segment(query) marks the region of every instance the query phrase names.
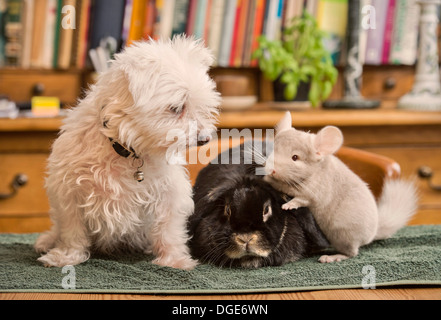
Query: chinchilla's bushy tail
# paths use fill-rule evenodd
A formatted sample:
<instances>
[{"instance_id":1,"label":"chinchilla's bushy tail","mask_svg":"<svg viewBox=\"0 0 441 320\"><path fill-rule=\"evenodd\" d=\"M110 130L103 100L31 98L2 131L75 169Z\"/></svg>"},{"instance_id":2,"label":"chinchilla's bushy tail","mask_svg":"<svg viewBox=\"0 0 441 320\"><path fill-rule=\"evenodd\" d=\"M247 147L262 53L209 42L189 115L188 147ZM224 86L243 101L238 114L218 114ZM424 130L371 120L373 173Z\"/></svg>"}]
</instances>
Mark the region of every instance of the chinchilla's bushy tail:
<instances>
[{"instance_id":1,"label":"chinchilla's bushy tail","mask_svg":"<svg viewBox=\"0 0 441 320\"><path fill-rule=\"evenodd\" d=\"M401 228L405 226L412 216L416 213L418 206L418 194L415 182L411 180L409 181L397 179L395 180L386 180L382 193L377 204L378 208L379 220L377 232L374 240L385 239L390 237Z\"/></svg>"}]
</instances>

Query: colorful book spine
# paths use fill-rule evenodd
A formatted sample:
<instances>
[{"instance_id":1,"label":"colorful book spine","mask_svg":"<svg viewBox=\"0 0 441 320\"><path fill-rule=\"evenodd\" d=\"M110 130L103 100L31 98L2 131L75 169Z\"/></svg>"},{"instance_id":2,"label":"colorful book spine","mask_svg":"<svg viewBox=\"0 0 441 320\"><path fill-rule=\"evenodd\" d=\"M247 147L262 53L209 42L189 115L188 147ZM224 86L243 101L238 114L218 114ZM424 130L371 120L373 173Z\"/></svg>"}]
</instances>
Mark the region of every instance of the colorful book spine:
<instances>
[{"instance_id":1,"label":"colorful book spine","mask_svg":"<svg viewBox=\"0 0 441 320\"><path fill-rule=\"evenodd\" d=\"M265 8L266 0L257 0L256 2L255 15L255 22L253 28L253 33L251 51L251 56L258 47L258 38L262 33L263 24ZM250 63L251 66L257 66L257 63L258 65L257 59L252 59Z\"/></svg>"},{"instance_id":2,"label":"colorful book spine","mask_svg":"<svg viewBox=\"0 0 441 320\"><path fill-rule=\"evenodd\" d=\"M142 39L143 33L146 2L143 0L133 0L132 10L131 15L130 26L126 45L130 45L134 42Z\"/></svg>"},{"instance_id":3,"label":"colorful book spine","mask_svg":"<svg viewBox=\"0 0 441 320\"><path fill-rule=\"evenodd\" d=\"M333 60L334 64L337 64L340 58L346 33L347 22L348 0L322 0L318 3L317 10L317 21L319 28L327 33L327 37L324 43L325 48L329 51Z\"/></svg>"},{"instance_id":4,"label":"colorful book spine","mask_svg":"<svg viewBox=\"0 0 441 320\"><path fill-rule=\"evenodd\" d=\"M375 13L376 19L375 28L371 28L368 30L366 51L365 60L365 64L376 65L380 65L382 62L382 58L384 39L384 34L386 21L387 9L389 5L389 0L373 0L372 5L375 9Z\"/></svg>"},{"instance_id":5,"label":"colorful book spine","mask_svg":"<svg viewBox=\"0 0 441 320\"><path fill-rule=\"evenodd\" d=\"M395 15L394 28L391 43L391 50L389 58L389 63L394 64L412 65L415 64L417 55L417 44L419 21L420 7L416 2L416 0L397 0Z\"/></svg>"},{"instance_id":6,"label":"colorful book spine","mask_svg":"<svg viewBox=\"0 0 441 320\"><path fill-rule=\"evenodd\" d=\"M386 19L385 24L384 39L382 55L382 64L387 64L389 61L391 45L392 36L394 24L394 19L396 4L396 0L389 0L389 5L387 9Z\"/></svg>"},{"instance_id":7,"label":"colorful book spine","mask_svg":"<svg viewBox=\"0 0 441 320\"><path fill-rule=\"evenodd\" d=\"M224 0L213 0L211 10L211 21L209 31L208 40L207 44L211 50L214 57L218 57L220 48L221 37L223 32L222 27L226 1Z\"/></svg>"},{"instance_id":8,"label":"colorful book spine","mask_svg":"<svg viewBox=\"0 0 441 320\"><path fill-rule=\"evenodd\" d=\"M220 48L219 52L218 65L222 67L226 67L229 65L231 49L233 34L233 29L235 21L236 7L236 0L224 0L226 1L224 13L223 24L222 28L223 32L222 32Z\"/></svg>"},{"instance_id":9,"label":"colorful book spine","mask_svg":"<svg viewBox=\"0 0 441 320\"><path fill-rule=\"evenodd\" d=\"M173 18L172 29L172 33L171 31L172 36L179 34L185 33L186 29L189 5L189 0L176 0L175 6L174 7Z\"/></svg>"},{"instance_id":10,"label":"colorful book spine","mask_svg":"<svg viewBox=\"0 0 441 320\"><path fill-rule=\"evenodd\" d=\"M208 0L199 0L197 4L197 8L196 12L194 25L193 34L196 38L200 38L203 39L204 37L205 23L205 18L207 10L208 2Z\"/></svg>"},{"instance_id":11,"label":"colorful book spine","mask_svg":"<svg viewBox=\"0 0 441 320\"><path fill-rule=\"evenodd\" d=\"M5 19L5 45L4 49L5 63L6 66L13 66L15 67L20 66L21 61L22 45L23 28L22 17L22 6L23 4L21 0L7 0L7 11Z\"/></svg>"}]
</instances>

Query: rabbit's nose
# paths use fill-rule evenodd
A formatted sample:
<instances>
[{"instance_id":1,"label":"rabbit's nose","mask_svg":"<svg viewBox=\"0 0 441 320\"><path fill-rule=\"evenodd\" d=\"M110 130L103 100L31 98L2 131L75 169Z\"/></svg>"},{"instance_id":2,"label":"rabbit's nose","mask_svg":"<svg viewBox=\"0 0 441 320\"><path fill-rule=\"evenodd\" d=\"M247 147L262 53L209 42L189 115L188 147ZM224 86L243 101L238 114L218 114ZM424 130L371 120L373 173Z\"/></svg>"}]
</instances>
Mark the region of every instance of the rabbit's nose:
<instances>
[{"instance_id":1,"label":"rabbit's nose","mask_svg":"<svg viewBox=\"0 0 441 320\"><path fill-rule=\"evenodd\" d=\"M271 175L274 175L276 172L274 169L271 171Z\"/></svg>"},{"instance_id":2,"label":"rabbit's nose","mask_svg":"<svg viewBox=\"0 0 441 320\"><path fill-rule=\"evenodd\" d=\"M235 241L240 245L247 245L254 241L257 237L255 234L240 234L235 237Z\"/></svg>"}]
</instances>

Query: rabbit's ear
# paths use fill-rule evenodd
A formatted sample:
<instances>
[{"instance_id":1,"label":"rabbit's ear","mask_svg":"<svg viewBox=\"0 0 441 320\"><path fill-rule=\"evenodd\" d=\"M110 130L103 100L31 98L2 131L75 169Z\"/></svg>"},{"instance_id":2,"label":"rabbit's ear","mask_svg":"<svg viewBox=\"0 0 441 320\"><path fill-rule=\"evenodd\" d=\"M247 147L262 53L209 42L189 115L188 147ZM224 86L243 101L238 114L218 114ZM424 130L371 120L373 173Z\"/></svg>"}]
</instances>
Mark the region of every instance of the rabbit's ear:
<instances>
[{"instance_id":1,"label":"rabbit's ear","mask_svg":"<svg viewBox=\"0 0 441 320\"><path fill-rule=\"evenodd\" d=\"M217 186L211 189L204 198L207 202L212 202L216 201L220 198L229 190L231 190L234 185L233 183L224 183L222 184Z\"/></svg>"}]
</instances>

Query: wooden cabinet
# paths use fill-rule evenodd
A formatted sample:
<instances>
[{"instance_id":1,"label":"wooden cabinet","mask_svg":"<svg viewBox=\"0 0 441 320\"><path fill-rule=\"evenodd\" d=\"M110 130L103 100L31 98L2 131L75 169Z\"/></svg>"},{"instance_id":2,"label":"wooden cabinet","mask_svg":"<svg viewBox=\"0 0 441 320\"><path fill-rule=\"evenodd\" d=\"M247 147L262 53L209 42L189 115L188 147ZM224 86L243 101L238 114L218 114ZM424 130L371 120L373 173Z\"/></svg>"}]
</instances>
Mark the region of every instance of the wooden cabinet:
<instances>
[{"instance_id":1,"label":"wooden cabinet","mask_svg":"<svg viewBox=\"0 0 441 320\"><path fill-rule=\"evenodd\" d=\"M0 199L0 232L37 232L48 230L50 226L50 221L48 215L49 206L44 186L47 157L50 151L50 147L58 132L61 122L61 118L47 119L31 119L24 118L15 120L5 119L0 119L0 194L6 194L10 193L10 183L18 173L26 175L28 181L13 197L6 199Z\"/></svg>"},{"instance_id":2,"label":"wooden cabinet","mask_svg":"<svg viewBox=\"0 0 441 320\"><path fill-rule=\"evenodd\" d=\"M23 102L30 101L33 95L51 96L58 97L63 104L74 105L81 92L82 82L82 72L78 70L63 71L45 70L4 69L0 71L0 95L5 95L14 101Z\"/></svg>"}]
</instances>

